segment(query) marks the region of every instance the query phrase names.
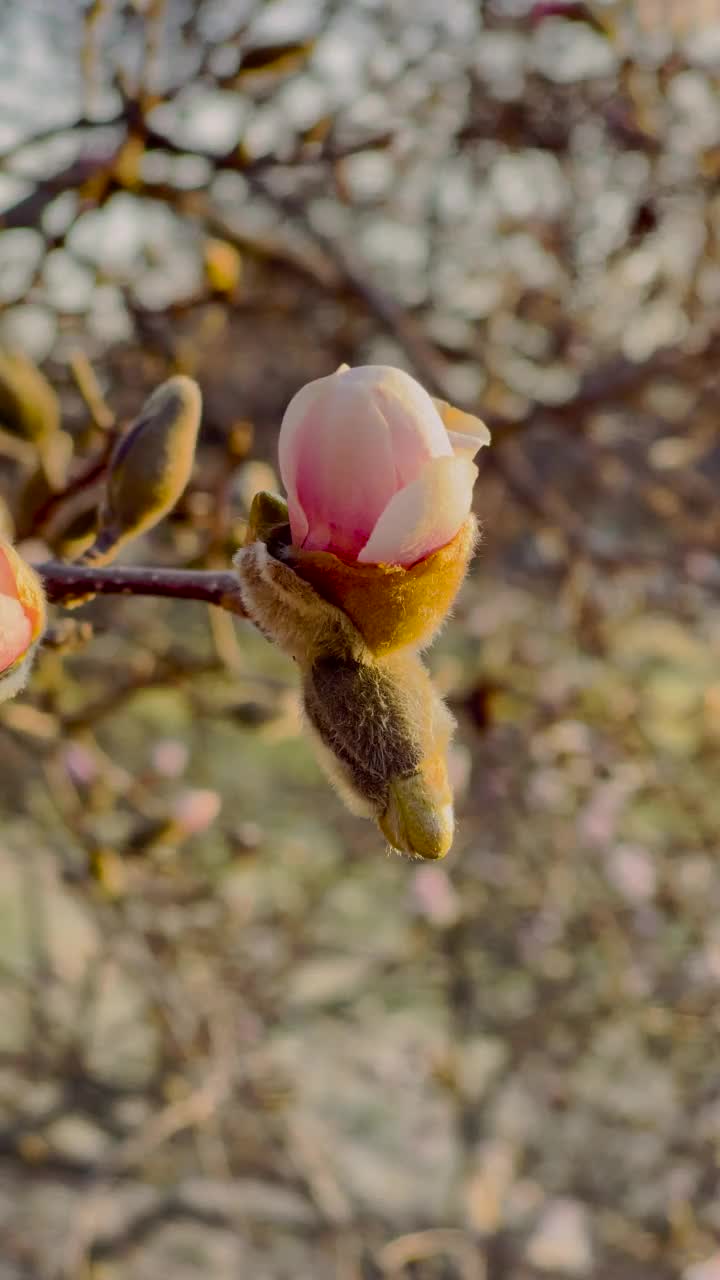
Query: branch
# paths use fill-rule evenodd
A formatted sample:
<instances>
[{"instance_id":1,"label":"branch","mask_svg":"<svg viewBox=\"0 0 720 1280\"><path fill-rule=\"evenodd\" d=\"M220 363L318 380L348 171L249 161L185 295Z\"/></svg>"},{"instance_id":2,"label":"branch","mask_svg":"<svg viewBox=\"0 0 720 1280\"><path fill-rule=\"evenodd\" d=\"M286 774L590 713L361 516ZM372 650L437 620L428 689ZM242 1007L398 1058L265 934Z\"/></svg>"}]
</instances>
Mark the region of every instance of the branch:
<instances>
[{"instance_id":1,"label":"branch","mask_svg":"<svg viewBox=\"0 0 720 1280\"><path fill-rule=\"evenodd\" d=\"M111 170L121 149L119 144L97 155L82 155L61 170L44 180L27 179L34 183L33 190L10 207L0 213L0 230L21 227L36 227L48 205L61 193L80 187L97 174Z\"/></svg>"},{"instance_id":2,"label":"branch","mask_svg":"<svg viewBox=\"0 0 720 1280\"><path fill-rule=\"evenodd\" d=\"M150 596L200 601L224 609L241 617L247 616L240 595L237 579L231 571L199 571L153 567L130 567L116 566L101 568L49 561L35 566L43 580L49 600L61 604L91 594L118 594Z\"/></svg>"},{"instance_id":3,"label":"branch","mask_svg":"<svg viewBox=\"0 0 720 1280\"><path fill-rule=\"evenodd\" d=\"M0 153L0 162L4 165L6 161L14 159L18 155L39 145L54 141L59 138L85 131L101 131L119 127L125 123L125 115L121 112L110 118L96 120L83 115L63 123L52 125L35 133L23 136Z\"/></svg>"}]
</instances>

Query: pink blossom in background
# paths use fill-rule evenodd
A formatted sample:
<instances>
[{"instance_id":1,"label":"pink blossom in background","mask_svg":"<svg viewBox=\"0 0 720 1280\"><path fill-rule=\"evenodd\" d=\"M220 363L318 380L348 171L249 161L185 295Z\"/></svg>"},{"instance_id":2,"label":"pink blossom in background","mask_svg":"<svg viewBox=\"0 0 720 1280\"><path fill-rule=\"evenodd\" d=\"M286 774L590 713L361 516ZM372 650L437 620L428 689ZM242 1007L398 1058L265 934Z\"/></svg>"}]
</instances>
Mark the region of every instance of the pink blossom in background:
<instances>
[{"instance_id":1,"label":"pink blossom in background","mask_svg":"<svg viewBox=\"0 0 720 1280\"><path fill-rule=\"evenodd\" d=\"M73 781L84 785L88 785L95 781L99 774L97 756L80 742L69 742L62 751L62 758L68 773Z\"/></svg>"},{"instance_id":2,"label":"pink blossom in background","mask_svg":"<svg viewBox=\"0 0 720 1280\"><path fill-rule=\"evenodd\" d=\"M155 743L152 750L151 760L154 771L167 778L178 778L185 772L189 759L189 751L187 745L178 739L162 739Z\"/></svg>"},{"instance_id":3,"label":"pink blossom in background","mask_svg":"<svg viewBox=\"0 0 720 1280\"><path fill-rule=\"evenodd\" d=\"M418 910L430 923L440 928L448 927L456 922L460 913L460 903L457 894L444 868L428 864L417 869L414 874L412 884L412 891Z\"/></svg>"},{"instance_id":4,"label":"pink blossom in background","mask_svg":"<svg viewBox=\"0 0 720 1280\"><path fill-rule=\"evenodd\" d=\"M432 398L408 373L387 366L367 366L351 369L344 365L338 372L305 385L291 401L283 419L279 443L280 470L287 494L293 544L308 551L329 551L345 559L362 563L412 565L451 541L469 515L477 470L471 458L491 437L481 421Z\"/></svg>"},{"instance_id":5,"label":"pink blossom in background","mask_svg":"<svg viewBox=\"0 0 720 1280\"><path fill-rule=\"evenodd\" d=\"M198 834L207 829L215 820L219 814L222 802L219 793L210 789L188 789L178 796L173 806L173 819L186 835Z\"/></svg>"}]
</instances>

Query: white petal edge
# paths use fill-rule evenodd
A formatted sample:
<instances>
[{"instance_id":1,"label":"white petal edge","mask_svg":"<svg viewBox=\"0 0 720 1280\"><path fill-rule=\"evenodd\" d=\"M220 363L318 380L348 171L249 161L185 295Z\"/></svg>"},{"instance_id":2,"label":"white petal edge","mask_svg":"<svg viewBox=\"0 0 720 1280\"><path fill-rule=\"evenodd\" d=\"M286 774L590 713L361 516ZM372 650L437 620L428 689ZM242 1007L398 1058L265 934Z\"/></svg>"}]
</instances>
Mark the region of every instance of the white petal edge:
<instances>
[{"instance_id":1,"label":"white petal edge","mask_svg":"<svg viewBox=\"0 0 720 1280\"><path fill-rule=\"evenodd\" d=\"M476 466L465 457L452 456L432 459L418 478L395 495L379 518L368 541L358 555L358 562L370 564L399 564L408 567L451 541L470 512L473 486L478 473Z\"/></svg>"},{"instance_id":2,"label":"white petal edge","mask_svg":"<svg viewBox=\"0 0 720 1280\"><path fill-rule=\"evenodd\" d=\"M491 443L491 432L481 419L458 408L439 398L433 398L433 402L445 426L453 451L456 456L472 459L479 450Z\"/></svg>"}]
</instances>

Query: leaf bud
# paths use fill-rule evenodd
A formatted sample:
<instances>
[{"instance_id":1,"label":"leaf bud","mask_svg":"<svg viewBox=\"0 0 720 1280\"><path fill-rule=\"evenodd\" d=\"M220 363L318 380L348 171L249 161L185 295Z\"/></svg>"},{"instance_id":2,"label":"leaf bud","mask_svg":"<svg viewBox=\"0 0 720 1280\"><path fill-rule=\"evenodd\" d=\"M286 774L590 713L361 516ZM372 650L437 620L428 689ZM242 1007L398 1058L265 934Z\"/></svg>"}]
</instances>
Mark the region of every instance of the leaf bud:
<instances>
[{"instance_id":1,"label":"leaf bud","mask_svg":"<svg viewBox=\"0 0 720 1280\"><path fill-rule=\"evenodd\" d=\"M192 469L201 415L201 395L198 385L187 376L177 375L160 385L146 401L138 417L116 446L108 468L105 491L98 514L98 528L95 541L81 559L85 562L99 564L112 560L122 545L156 525L174 507L187 485Z\"/></svg>"},{"instance_id":2,"label":"leaf bud","mask_svg":"<svg viewBox=\"0 0 720 1280\"><path fill-rule=\"evenodd\" d=\"M46 377L26 354L18 350L0 349L0 425L11 433L19 435L35 443L41 442L59 428L61 418L58 397Z\"/></svg>"}]
</instances>

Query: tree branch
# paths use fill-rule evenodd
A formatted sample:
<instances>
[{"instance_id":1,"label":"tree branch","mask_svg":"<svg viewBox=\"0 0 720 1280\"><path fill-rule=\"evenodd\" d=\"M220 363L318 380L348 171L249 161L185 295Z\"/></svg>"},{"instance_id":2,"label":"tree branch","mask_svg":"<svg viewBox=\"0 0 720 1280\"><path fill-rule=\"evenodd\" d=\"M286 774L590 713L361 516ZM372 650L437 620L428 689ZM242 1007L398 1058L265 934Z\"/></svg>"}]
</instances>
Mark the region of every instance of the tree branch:
<instances>
[{"instance_id":1,"label":"tree branch","mask_svg":"<svg viewBox=\"0 0 720 1280\"><path fill-rule=\"evenodd\" d=\"M42 578L50 601L61 604L85 595L98 594L120 594L150 596L199 601L216 606L242 617L247 616L240 595L237 579L231 571L200 571L155 567L135 567L115 566L100 568L50 561L34 566Z\"/></svg>"}]
</instances>

